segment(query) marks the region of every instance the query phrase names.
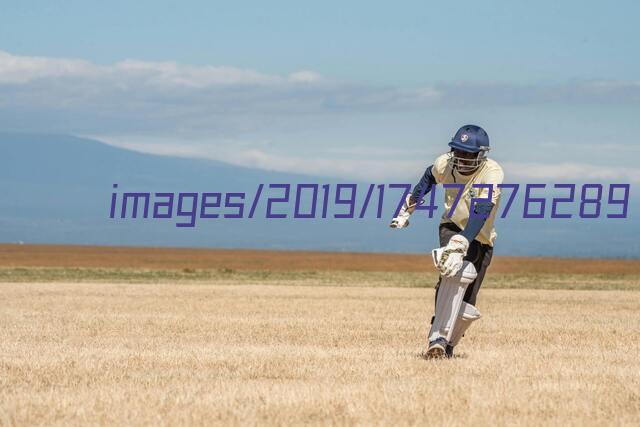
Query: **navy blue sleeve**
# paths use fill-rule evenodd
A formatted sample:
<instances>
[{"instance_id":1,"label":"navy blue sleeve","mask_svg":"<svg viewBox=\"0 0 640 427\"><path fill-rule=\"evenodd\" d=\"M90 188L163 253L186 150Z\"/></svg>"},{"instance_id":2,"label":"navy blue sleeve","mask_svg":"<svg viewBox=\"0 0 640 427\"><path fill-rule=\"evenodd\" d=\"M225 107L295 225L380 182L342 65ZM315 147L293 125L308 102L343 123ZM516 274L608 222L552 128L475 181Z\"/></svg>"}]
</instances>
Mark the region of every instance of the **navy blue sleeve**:
<instances>
[{"instance_id":1,"label":"navy blue sleeve","mask_svg":"<svg viewBox=\"0 0 640 427\"><path fill-rule=\"evenodd\" d=\"M418 202L431 190L432 186L436 184L436 181L432 173L433 164L427 168L422 177L418 183L414 188L412 192L412 198Z\"/></svg>"},{"instance_id":2,"label":"navy blue sleeve","mask_svg":"<svg viewBox=\"0 0 640 427\"><path fill-rule=\"evenodd\" d=\"M474 204L474 209L475 213L470 214L468 222L464 230L460 234L466 238L471 243L479 233L490 215L491 211L495 205L494 203L487 201L481 201Z\"/></svg>"}]
</instances>

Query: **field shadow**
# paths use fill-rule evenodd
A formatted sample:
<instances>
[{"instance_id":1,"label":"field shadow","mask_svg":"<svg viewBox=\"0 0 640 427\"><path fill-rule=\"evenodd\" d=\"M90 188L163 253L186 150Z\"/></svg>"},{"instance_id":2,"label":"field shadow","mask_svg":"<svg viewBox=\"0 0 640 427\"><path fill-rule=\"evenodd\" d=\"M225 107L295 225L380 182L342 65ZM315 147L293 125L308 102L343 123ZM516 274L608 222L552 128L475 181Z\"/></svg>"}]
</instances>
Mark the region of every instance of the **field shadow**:
<instances>
[{"instance_id":1,"label":"field shadow","mask_svg":"<svg viewBox=\"0 0 640 427\"><path fill-rule=\"evenodd\" d=\"M451 357L446 357L436 358L428 356L426 350L425 350L415 354L415 357L420 359L423 360L429 361L446 360L462 360L467 358L466 354L463 353L459 354L455 354Z\"/></svg>"}]
</instances>

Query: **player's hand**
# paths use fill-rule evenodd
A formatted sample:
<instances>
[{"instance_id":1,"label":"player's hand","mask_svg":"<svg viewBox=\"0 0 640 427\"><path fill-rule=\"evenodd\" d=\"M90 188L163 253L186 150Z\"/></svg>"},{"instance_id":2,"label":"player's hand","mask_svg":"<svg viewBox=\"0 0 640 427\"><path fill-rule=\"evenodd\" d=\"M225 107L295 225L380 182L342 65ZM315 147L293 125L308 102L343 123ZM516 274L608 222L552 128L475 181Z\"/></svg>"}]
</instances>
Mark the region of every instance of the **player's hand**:
<instances>
[{"instance_id":1,"label":"player's hand","mask_svg":"<svg viewBox=\"0 0 640 427\"><path fill-rule=\"evenodd\" d=\"M438 262L437 267L438 269L444 277L453 277L459 272L463 265L464 257L468 251L469 243L465 237L459 234L457 234L451 238L447 246L444 247L442 254Z\"/></svg>"},{"instance_id":2,"label":"player's hand","mask_svg":"<svg viewBox=\"0 0 640 427\"><path fill-rule=\"evenodd\" d=\"M409 226L409 218L414 211L415 211L416 203L411 194L408 194L399 213L396 217L391 220L390 227L393 228L404 228Z\"/></svg>"},{"instance_id":3,"label":"player's hand","mask_svg":"<svg viewBox=\"0 0 640 427\"><path fill-rule=\"evenodd\" d=\"M398 217L392 219L390 226L392 228L404 228L409 226L409 222L408 217L404 217L399 215Z\"/></svg>"}]
</instances>

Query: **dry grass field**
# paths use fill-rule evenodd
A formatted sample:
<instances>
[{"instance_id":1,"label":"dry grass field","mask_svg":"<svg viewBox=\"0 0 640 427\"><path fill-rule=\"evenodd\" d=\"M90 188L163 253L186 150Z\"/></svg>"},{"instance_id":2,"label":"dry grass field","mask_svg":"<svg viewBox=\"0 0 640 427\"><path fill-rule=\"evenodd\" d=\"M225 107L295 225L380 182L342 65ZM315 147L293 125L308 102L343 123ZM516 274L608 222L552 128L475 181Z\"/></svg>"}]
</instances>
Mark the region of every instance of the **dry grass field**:
<instances>
[{"instance_id":1,"label":"dry grass field","mask_svg":"<svg viewBox=\"0 0 640 427\"><path fill-rule=\"evenodd\" d=\"M536 425L637 425L640 416L640 276L635 269L638 261L629 261L625 272L607 275L607 262L601 261L603 273L553 273L549 265L538 272L492 269L477 304L485 316L473 326L452 360L424 360L425 335L433 304L433 273L378 271L303 270L295 271L242 269L236 265L211 271L185 266L174 270L134 269L128 265L81 264L85 268L71 268L48 263L25 266L5 254L0 266L0 425L193 425L235 424Z\"/></svg>"}]
</instances>

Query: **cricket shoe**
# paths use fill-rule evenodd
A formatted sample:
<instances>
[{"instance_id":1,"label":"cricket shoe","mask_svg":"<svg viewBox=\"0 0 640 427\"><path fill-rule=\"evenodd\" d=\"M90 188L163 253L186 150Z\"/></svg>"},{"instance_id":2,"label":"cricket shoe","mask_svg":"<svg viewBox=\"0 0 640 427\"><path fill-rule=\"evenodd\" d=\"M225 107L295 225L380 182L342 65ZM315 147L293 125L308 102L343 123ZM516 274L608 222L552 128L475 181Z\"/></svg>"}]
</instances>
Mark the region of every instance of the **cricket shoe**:
<instances>
[{"instance_id":1,"label":"cricket shoe","mask_svg":"<svg viewBox=\"0 0 640 427\"><path fill-rule=\"evenodd\" d=\"M448 344L447 345L445 349L445 354L447 358L453 358L454 356L454 347Z\"/></svg>"},{"instance_id":2,"label":"cricket shoe","mask_svg":"<svg viewBox=\"0 0 640 427\"><path fill-rule=\"evenodd\" d=\"M447 340L443 338L439 338L429 343L429 347L426 354L426 357L431 359L442 358L446 357L446 349L448 345Z\"/></svg>"}]
</instances>

